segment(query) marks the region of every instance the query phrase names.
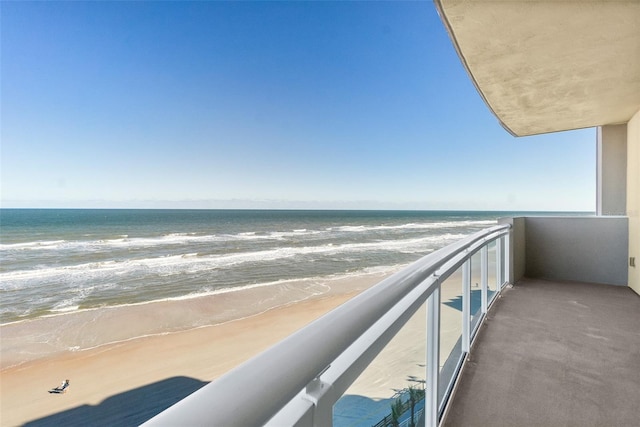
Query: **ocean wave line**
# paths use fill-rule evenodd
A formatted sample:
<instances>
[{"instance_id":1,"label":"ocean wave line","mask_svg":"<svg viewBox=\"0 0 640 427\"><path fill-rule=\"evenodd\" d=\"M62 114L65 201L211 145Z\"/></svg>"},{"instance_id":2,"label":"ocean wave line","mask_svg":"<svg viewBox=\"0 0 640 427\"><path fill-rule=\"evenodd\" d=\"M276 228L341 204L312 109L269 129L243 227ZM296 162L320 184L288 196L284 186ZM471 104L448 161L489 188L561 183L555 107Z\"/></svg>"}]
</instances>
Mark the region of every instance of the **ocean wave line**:
<instances>
[{"instance_id":1,"label":"ocean wave line","mask_svg":"<svg viewBox=\"0 0 640 427\"><path fill-rule=\"evenodd\" d=\"M230 267L242 263L272 261L306 255L330 255L342 253L351 253L377 251L395 251L405 253L422 252L433 249L433 243L444 243L463 238L465 234L446 234L411 239L339 244L326 244L318 246L296 247L284 247L259 251L217 255L197 256L193 253L140 259L130 259L123 261L117 261L113 260L66 266L47 267L38 269L13 271L0 273L0 290L16 289L16 285L12 282L40 279L61 279L70 275L97 275L130 273L137 270L167 275L187 272L192 273L205 270Z\"/></svg>"},{"instance_id":2,"label":"ocean wave line","mask_svg":"<svg viewBox=\"0 0 640 427\"><path fill-rule=\"evenodd\" d=\"M351 232L362 232L388 230L406 230L415 229L419 230L428 229L457 228L463 227L486 226L492 225L497 222L494 220L468 220L464 221L449 221L441 222L419 223L412 223L396 225L388 225L366 226L362 225L352 226L350 225L335 227L336 230Z\"/></svg>"},{"instance_id":3,"label":"ocean wave line","mask_svg":"<svg viewBox=\"0 0 640 427\"><path fill-rule=\"evenodd\" d=\"M265 233L252 231L229 234L198 235L193 233L171 233L156 237L130 237L125 234L113 239L84 240L64 240L38 241L4 244L0 244L0 253L4 252L29 250L34 251L75 250L99 250L117 248L125 248L181 245L185 244L255 240L284 240L291 237L297 238L310 235L329 234L333 232L352 232L363 233L371 231L398 230L409 230L413 229L420 230L482 226L494 224L495 220L469 220L467 221L451 221L424 223L411 223L395 225L378 225L374 226L354 225L348 225L336 227L329 227L323 230L295 229L291 231L270 231Z\"/></svg>"}]
</instances>

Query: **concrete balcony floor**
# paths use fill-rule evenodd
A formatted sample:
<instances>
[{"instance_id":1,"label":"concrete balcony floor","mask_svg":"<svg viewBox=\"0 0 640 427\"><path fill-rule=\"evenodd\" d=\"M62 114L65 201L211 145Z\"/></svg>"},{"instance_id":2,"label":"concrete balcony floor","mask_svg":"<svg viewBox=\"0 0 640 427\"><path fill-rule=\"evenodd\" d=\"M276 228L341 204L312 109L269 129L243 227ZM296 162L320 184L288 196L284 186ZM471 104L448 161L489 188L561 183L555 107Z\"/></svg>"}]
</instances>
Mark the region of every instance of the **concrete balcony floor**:
<instances>
[{"instance_id":1,"label":"concrete balcony floor","mask_svg":"<svg viewBox=\"0 0 640 427\"><path fill-rule=\"evenodd\" d=\"M511 288L507 288L489 312L486 322L480 331L463 372L444 422L444 426L640 426L640 297L627 287L593 284L523 279Z\"/></svg>"}]
</instances>

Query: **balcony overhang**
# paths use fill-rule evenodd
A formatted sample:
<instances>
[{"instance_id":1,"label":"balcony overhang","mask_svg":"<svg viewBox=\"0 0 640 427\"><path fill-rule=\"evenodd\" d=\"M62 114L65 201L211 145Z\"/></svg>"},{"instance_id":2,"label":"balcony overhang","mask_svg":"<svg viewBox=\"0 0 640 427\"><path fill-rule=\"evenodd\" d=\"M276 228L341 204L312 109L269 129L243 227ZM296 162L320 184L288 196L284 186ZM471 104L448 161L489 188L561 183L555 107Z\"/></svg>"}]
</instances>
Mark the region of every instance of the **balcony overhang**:
<instances>
[{"instance_id":1,"label":"balcony overhang","mask_svg":"<svg viewBox=\"0 0 640 427\"><path fill-rule=\"evenodd\" d=\"M482 0L474 1L436 0L438 10L462 61L480 94L505 128L514 135L523 136L604 125L626 123L640 108L640 2L632 0L579 2L514 0L510 1Z\"/></svg>"}]
</instances>

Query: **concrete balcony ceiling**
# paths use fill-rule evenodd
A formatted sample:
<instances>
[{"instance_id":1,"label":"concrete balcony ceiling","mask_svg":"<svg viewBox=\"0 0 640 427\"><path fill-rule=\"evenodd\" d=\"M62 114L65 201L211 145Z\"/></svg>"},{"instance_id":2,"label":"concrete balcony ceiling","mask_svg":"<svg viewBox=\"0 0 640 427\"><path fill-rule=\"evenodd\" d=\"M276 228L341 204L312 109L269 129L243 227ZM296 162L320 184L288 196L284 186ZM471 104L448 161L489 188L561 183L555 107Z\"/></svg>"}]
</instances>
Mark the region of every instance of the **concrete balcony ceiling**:
<instances>
[{"instance_id":1,"label":"concrete balcony ceiling","mask_svg":"<svg viewBox=\"0 0 640 427\"><path fill-rule=\"evenodd\" d=\"M634 0L587 1L485 0L436 0L437 7L455 45L459 55L480 94L505 128L515 136L523 136L612 124L626 123L640 108L640 1Z\"/></svg>"}]
</instances>

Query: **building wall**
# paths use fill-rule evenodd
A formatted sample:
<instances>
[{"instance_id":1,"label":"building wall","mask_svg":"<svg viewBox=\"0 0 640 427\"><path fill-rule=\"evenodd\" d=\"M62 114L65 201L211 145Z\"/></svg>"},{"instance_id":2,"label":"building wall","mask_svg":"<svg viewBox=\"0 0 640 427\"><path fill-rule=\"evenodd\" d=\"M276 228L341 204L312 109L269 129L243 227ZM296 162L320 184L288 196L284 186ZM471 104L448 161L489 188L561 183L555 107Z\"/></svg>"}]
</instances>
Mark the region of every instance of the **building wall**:
<instances>
[{"instance_id":1,"label":"building wall","mask_svg":"<svg viewBox=\"0 0 640 427\"><path fill-rule=\"evenodd\" d=\"M640 294L640 111L638 111L627 124L627 214L629 222L629 257L635 257L635 267L628 266L628 284L636 293Z\"/></svg>"},{"instance_id":2,"label":"building wall","mask_svg":"<svg viewBox=\"0 0 640 427\"><path fill-rule=\"evenodd\" d=\"M624 216L597 216L592 217L526 217L524 230L525 238L525 277L575 281L626 286L628 282L627 271L629 239L628 219Z\"/></svg>"},{"instance_id":3,"label":"building wall","mask_svg":"<svg viewBox=\"0 0 640 427\"><path fill-rule=\"evenodd\" d=\"M627 124L602 126L598 128L597 149L598 174L597 185L597 215L626 215L627 179Z\"/></svg>"}]
</instances>

